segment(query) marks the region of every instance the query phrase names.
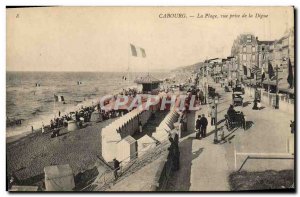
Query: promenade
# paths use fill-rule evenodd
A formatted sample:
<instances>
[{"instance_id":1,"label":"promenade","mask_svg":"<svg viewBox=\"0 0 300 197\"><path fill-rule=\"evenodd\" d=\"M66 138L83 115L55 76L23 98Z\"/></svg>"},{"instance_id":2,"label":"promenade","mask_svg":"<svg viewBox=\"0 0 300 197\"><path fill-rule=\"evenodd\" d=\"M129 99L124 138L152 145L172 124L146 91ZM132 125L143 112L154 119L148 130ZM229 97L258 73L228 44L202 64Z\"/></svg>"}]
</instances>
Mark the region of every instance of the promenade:
<instances>
[{"instance_id":1,"label":"promenade","mask_svg":"<svg viewBox=\"0 0 300 197\"><path fill-rule=\"evenodd\" d=\"M207 105L201 106L201 109L189 116L195 116L194 121L199 114L205 114L208 119L209 124L207 130L208 136L202 140L195 139L195 135L193 122L188 123L188 135L184 137L180 144L181 157L180 158L180 170L174 173L170 179L166 189L169 191L230 191L228 179L230 173L238 170L255 171L274 170L293 169L294 160L293 156L287 157L280 155L288 153L288 138L292 139L291 137L289 124L293 117L287 113L264 106L262 110L252 110L253 98L245 97L244 101L247 105L243 107L235 107L236 110L242 111L246 115L246 119L249 128L246 131L240 128L229 131L224 127L225 140L217 144L213 143L215 127L210 125L210 117L207 117L208 112ZM221 96L218 106L218 128L224 126L224 116L228 108L232 101L231 98L232 91L226 94L220 84L216 84L210 79L209 84L214 87ZM245 154L250 154L257 156L257 158L250 158ZM218 139L221 140L221 132L219 129L218 134ZM275 156L279 155L276 160L269 155ZM241 155L235 154L242 153Z\"/></svg>"}]
</instances>

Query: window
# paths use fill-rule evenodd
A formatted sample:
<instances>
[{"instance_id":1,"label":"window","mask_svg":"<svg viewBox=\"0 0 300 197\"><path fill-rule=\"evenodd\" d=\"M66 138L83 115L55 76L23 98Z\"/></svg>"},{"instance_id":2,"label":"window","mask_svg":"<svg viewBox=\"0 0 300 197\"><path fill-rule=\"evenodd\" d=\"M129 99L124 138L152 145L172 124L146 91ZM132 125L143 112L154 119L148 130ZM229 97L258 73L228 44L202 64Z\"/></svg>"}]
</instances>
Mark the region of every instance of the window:
<instances>
[{"instance_id":1,"label":"window","mask_svg":"<svg viewBox=\"0 0 300 197\"><path fill-rule=\"evenodd\" d=\"M252 52L255 52L256 50L255 46L252 46Z\"/></svg>"},{"instance_id":2,"label":"window","mask_svg":"<svg viewBox=\"0 0 300 197\"><path fill-rule=\"evenodd\" d=\"M247 51L246 46L243 46L243 52L246 52Z\"/></svg>"},{"instance_id":3,"label":"window","mask_svg":"<svg viewBox=\"0 0 300 197\"><path fill-rule=\"evenodd\" d=\"M252 42L252 36L251 35L247 35L247 42L250 43Z\"/></svg>"},{"instance_id":4,"label":"window","mask_svg":"<svg viewBox=\"0 0 300 197\"><path fill-rule=\"evenodd\" d=\"M247 58L245 54L244 53L242 58L244 62L245 60L246 62Z\"/></svg>"},{"instance_id":5,"label":"window","mask_svg":"<svg viewBox=\"0 0 300 197\"><path fill-rule=\"evenodd\" d=\"M255 55L252 55L252 61L255 61L256 57L255 59Z\"/></svg>"}]
</instances>

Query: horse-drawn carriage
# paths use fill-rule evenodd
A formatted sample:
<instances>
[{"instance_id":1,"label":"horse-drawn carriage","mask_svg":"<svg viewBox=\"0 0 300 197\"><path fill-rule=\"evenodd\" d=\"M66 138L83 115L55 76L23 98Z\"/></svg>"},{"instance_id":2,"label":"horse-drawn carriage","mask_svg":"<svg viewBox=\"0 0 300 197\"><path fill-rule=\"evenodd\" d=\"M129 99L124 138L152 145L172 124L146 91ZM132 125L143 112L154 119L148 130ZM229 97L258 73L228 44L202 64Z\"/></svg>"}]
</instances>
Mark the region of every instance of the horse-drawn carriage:
<instances>
[{"instance_id":1,"label":"horse-drawn carriage","mask_svg":"<svg viewBox=\"0 0 300 197\"><path fill-rule=\"evenodd\" d=\"M240 93L245 94L245 91L243 86L241 85L243 84L238 84L233 88L233 92L242 92Z\"/></svg>"},{"instance_id":2,"label":"horse-drawn carriage","mask_svg":"<svg viewBox=\"0 0 300 197\"><path fill-rule=\"evenodd\" d=\"M228 131L229 130L230 130L237 127L240 127L245 129L246 125L246 123L244 115L242 112L237 111L235 112L229 113L228 115L228 112L225 116L225 125Z\"/></svg>"},{"instance_id":3,"label":"horse-drawn carriage","mask_svg":"<svg viewBox=\"0 0 300 197\"><path fill-rule=\"evenodd\" d=\"M214 88L210 86L208 86L208 97L213 98L217 95L216 94L215 88Z\"/></svg>"}]
</instances>

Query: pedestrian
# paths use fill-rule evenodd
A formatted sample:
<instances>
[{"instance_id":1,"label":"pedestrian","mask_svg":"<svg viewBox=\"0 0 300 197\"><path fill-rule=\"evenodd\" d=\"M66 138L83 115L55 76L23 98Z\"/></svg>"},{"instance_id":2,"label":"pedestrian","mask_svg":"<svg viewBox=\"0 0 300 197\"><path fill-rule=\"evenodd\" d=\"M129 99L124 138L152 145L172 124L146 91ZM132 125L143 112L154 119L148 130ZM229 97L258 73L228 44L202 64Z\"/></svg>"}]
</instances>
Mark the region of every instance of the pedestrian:
<instances>
[{"instance_id":1,"label":"pedestrian","mask_svg":"<svg viewBox=\"0 0 300 197\"><path fill-rule=\"evenodd\" d=\"M174 171L178 170L179 166L177 166L177 158L179 158L178 155L178 151L179 151L177 147L176 149L176 143L175 143L173 138L170 135L169 139L170 143L171 143L168 149L169 150L168 159L171 163L171 170Z\"/></svg>"},{"instance_id":2,"label":"pedestrian","mask_svg":"<svg viewBox=\"0 0 300 197\"><path fill-rule=\"evenodd\" d=\"M260 101L260 96L259 92L257 88L255 88L255 89L254 104L252 109L254 110L258 110L259 108L258 109L258 104Z\"/></svg>"},{"instance_id":3,"label":"pedestrian","mask_svg":"<svg viewBox=\"0 0 300 197\"><path fill-rule=\"evenodd\" d=\"M254 110L258 110L258 103L256 99L255 99L253 103L253 105L252 109Z\"/></svg>"},{"instance_id":4,"label":"pedestrian","mask_svg":"<svg viewBox=\"0 0 300 197\"><path fill-rule=\"evenodd\" d=\"M246 117L242 111L241 113L242 121L241 119L243 128L245 131L247 128L247 124Z\"/></svg>"},{"instance_id":5,"label":"pedestrian","mask_svg":"<svg viewBox=\"0 0 300 197\"><path fill-rule=\"evenodd\" d=\"M198 115L198 119L196 121L196 139L200 139L200 131L201 123L200 118L201 120L201 115Z\"/></svg>"},{"instance_id":6,"label":"pedestrian","mask_svg":"<svg viewBox=\"0 0 300 197\"><path fill-rule=\"evenodd\" d=\"M211 120L211 124L212 126L216 124L216 112L217 114L215 107L216 106L212 106L211 113L210 112Z\"/></svg>"},{"instance_id":7,"label":"pedestrian","mask_svg":"<svg viewBox=\"0 0 300 197\"><path fill-rule=\"evenodd\" d=\"M290 122L291 134L294 134L295 130L295 121L293 121L291 120Z\"/></svg>"},{"instance_id":8,"label":"pedestrian","mask_svg":"<svg viewBox=\"0 0 300 197\"><path fill-rule=\"evenodd\" d=\"M234 106L232 105L230 105L227 111L227 115L233 117L236 113L235 109L234 111Z\"/></svg>"},{"instance_id":9,"label":"pedestrian","mask_svg":"<svg viewBox=\"0 0 300 197\"><path fill-rule=\"evenodd\" d=\"M203 138L207 137L206 136L206 132L208 123L206 116L205 118L205 114L202 114L202 116L200 120L201 127L200 128L201 131L200 132Z\"/></svg>"},{"instance_id":10,"label":"pedestrian","mask_svg":"<svg viewBox=\"0 0 300 197\"><path fill-rule=\"evenodd\" d=\"M31 128L32 134L34 131L34 129L32 125Z\"/></svg>"},{"instance_id":11,"label":"pedestrian","mask_svg":"<svg viewBox=\"0 0 300 197\"><path fill-rule=\"evenodd\" d=\"M116 181L118 178L118 170L120 170L120 165L121 161L120 163L116 158L113 159L114 167L114 176Z\"/></svg>"},{"instance_id":12,"label":"pedestrian","mask_svg":"<svg viewBox=\"0 0 300 197\"><path fill-rule=\"evenodd\" d=\"M187 131L187 116L186 111L183 111L182 120L181 119L182 123L182 129L183 127L182 131Z\"/></svg>"},{"instance_id":13,"label":"pedestrian","mask_svg":"<svg viewBox=\"0 0 300 197\"><path fill-rule=\"evenodd\" d=\"M59 116L59 118L61 114L60 110L58 114Z\"/></svg>"},{"instance_id":14,"label":"pedestrian","mask_svg":"<svg viewBox=\"0 0 300 197\"><path fill-rule=\"evenodd\" d=\"M52 119L50 121L50 126L51 130L54 129L54 123Z\"/></svg>"},{"instance_id":15,"label":"pedestrian","mask_svg":"<svg viewBox=\"0 0 300 197\"><path fill-rule=\"evenodd\" d=\"M42 127L41 130L43 134L45 131L44 127L44 123L42 121Z\"/></svg>"}]
</instances>

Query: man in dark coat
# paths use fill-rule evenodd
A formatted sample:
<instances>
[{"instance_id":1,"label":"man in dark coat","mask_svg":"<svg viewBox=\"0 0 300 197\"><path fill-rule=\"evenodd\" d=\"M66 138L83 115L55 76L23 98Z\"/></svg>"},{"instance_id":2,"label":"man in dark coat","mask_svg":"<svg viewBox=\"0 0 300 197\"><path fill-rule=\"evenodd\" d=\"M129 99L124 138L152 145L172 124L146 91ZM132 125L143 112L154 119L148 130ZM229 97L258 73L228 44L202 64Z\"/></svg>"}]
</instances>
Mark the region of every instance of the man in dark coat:
<instances>
[{"instance_id":1,"label":"man in dark coat","mask_svg":"<svg viewBox=\"0 0 300 197\"><path fill-rule=\"evenodd\" d=\"M208 121L204 114L202 114L202 116L200 120L201 127L200 128L202 137L205 138L206 136L206 131L208 123Z\"/></svg>"},{"instance_id":2,"label":"man in dark coat","mask_svg":"<svg viewBox=\"0 0 300 197\"><path fill-rule=\"evenodd\" d=\"M201 120L201 115L198 115L198 119L196 121L196 139L199 139L200 137L200 131L201 123L200 118Z\"/></svg>"}]
</instances>

